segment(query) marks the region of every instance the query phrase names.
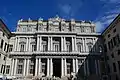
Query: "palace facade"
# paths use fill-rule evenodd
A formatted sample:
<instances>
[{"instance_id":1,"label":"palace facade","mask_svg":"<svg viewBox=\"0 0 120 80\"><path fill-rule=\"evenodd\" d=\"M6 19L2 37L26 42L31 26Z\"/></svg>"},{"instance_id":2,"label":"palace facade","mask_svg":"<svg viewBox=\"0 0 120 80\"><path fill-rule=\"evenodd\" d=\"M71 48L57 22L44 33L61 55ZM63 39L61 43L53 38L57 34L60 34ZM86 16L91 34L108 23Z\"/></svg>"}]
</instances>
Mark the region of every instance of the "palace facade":
<instances>
[{"instance_id":1,"label":"palace facade","mask_svg":"<svg viewBox=\"0 0 120 80\"><path fill-rule=\"evenodd\" d=\"M99 33L96 33L96 28L95 24L90 21L75 21L74 19L68 20L62 19L57 16L44 21L42 18L41 18L37 20L32 20L30 19L26 20L22 20L22 19L18 21L16 32L11 32L11 35L8 41L9 46L9 50L7 54L8 57L9 55L9 59L6 59L6 63L9 67L7 68L6 66L5 70L5 74L11 76L15 76L13 77L21 79L44 78L62 78L60 79L76 78L81 75L83 75L82 76L78 78L83 78L87 77L91 75L95 75L100 77L102 73L101 71L100 60L102 52L102 47L100 35ZM4 30L0 32L4 34ZM1 47L3 43L2 41L1 45Z\"/></svg>"}]
</instances>

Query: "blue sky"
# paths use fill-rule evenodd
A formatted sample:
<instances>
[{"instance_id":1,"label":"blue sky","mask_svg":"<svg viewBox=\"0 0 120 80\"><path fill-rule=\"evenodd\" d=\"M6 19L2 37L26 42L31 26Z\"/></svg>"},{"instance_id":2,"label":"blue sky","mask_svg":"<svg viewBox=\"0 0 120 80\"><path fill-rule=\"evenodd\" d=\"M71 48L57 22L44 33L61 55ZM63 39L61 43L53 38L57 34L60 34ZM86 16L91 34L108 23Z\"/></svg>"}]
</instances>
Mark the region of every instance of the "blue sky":
<instances>
[{"instance_id":1,"label":"blue sky","mask_svg":"<svg viewBox=\"0 0 120 80\"><path fill-rule=\"evenodd\" d=\"M59 15L59 17L67 19L69 19L73 18L77 20L89 20L93 21L96 25L96 28L97 32L102 32L110 23L120 12L120 0L2 0L4 1L0 2L0 17L5 23L11 31L15 31L17 23L18 20L22 18L22 19L26 19L25 20L29 18L33 19L37 19L41 17L47 20L47 19L56 16L54 15Z\"/></svg>"}]
</instances>

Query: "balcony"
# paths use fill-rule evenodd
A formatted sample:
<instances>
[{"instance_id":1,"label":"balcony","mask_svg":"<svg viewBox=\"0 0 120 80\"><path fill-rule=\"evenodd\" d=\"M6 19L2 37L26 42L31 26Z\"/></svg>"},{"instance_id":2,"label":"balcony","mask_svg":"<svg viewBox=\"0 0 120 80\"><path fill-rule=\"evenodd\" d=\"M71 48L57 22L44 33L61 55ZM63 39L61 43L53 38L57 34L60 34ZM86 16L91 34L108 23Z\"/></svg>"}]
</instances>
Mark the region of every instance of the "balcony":
<instances>
[{"instance_id":1,"label":"balcony","mask_svg":"<svg viewBox=\"0 0 120 80\"><path fill-rule=\"evenodd\" d=\"M10 52L10 55L38 55L45 56L46 55L53 56L57 55L58 56L64 56L62 55L69 56L67 55L72 56L81 56L94 55L101 55L100 52L90 52L92 53L86 52L79 52L75 51L73 52L61 51L57 52L53 51L38 51L30 52L26 51L28 52L22 52L17 51L13 52Z\"/></svg>"}]
</instances>

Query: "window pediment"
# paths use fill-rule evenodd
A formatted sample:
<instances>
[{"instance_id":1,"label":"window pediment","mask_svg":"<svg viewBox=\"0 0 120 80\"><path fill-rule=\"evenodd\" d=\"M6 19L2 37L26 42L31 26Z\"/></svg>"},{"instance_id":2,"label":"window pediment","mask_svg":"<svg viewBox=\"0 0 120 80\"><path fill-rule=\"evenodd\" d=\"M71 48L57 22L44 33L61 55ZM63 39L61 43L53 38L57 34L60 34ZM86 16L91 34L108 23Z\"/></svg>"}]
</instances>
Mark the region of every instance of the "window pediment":
<instances>
[{"instance_id":1,"label":"window pediment","mask_svg":"<svg viewBox=\"0 0 120 80\"><path fill-rule=\"evenodd\" d=\"M93 45L93 43L92 42L88 42L87 45Z\"/></svg>"},{"instance_id":2,"label":"window pediment","mask_svg":"<svg viewBox=\"0 0 120 80\"><path fill-rule=\"evenodd\" d=\"M26 44L26 42L19 42L19 44Z\"/></svg>"},{"instance_id":3,"label":"window pediment","mask_svg":"<svg viewBox=\"0 0 120 80\"><path fill-rule=\"evenodd\" d=\"M31 42L30 44L35 44L35 42Z\"/></svg>"},{"instance_id":4,"label":"window pediment","mask_svg":"<svg viewBox=\"0 0 120 80\"><path fill-rule=\"evenodd\" d=\"M78 42L77 45L82 45L82 43L80 42Z\"/></svg>"}]
</instances>

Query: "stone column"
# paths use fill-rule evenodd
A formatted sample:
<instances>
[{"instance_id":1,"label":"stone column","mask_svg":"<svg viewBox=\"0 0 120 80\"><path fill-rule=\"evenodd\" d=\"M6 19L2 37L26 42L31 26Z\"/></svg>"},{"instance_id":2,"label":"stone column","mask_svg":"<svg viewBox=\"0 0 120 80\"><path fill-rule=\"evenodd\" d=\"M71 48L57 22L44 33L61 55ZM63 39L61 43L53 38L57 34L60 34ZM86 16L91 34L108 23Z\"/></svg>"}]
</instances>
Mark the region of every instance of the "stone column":
<instances>
[{"instance_id":1,"label":"stone column","mask_svg":"<svg viewBox=\"0 0 120 80\"><path fill-rule=\"evenodd\" d=\"M66 77L67 73L67 69L66 58L64 59L65 65L65 71L64 69L65 73L64 71Z\"/></svg>"},{"instance_id":2,"label":"stone column","mask_svg":"<svg viewBox=\"0 0 120 80\"><path fill-rule=\"evenodd\" d=\"M20 51L20 45L19 47L20 38L20 36L17 41L17 47L16 45L17 49L16 51Z\"/></svg>"},{"instance_id":3,"label":"stone column","mask_svg":"<svg viewBox=\"0 0 120 80\"><path fill-rule=\"evenodd\" d=\"M37 36L37 51L39 51L39 36Z\"/></svg>"},{"instance_id":4,"label":"stone column","mask_svg":"<svg viewBox=\"0 0 120 80\"><path fill-rule=\"evenodd\" d=\"M14 75L16 75L17 71L17 59L15 59L15 63L14 70Z\"/></svg>"},{"instance_id":5,"label":"stone column","mask_svg":"<svg viewBox=\"0 0 120 80\"><path fill-rule=\"evenodd\" d=\"M29 39L29 51L31 51L31 44L30 46L31 40L31 36Z\"/></svg>"},{"instance_id":6,"label":"stone column","mask_svg":"<svg viewBox=\"0 0 120 80\"><path fill-rule=\"evenodd\" d=\"M78 71L78 59L76 59L76 74Z\"/></svg>"},{"instance_id":7,"label":"stone column","mask_svg":"<svg viewBox=\"0 0 120 80\"><path fill-rule=\"evenodd\" d=\"M95 61L97 62L98 66L98 75L102 74L101 73L100 66L100 60Z\"/></svg>"},{"instance_id":8,"label":"stone column","mask_svg":"<svg viewBox=\"0 0 120 80\"><path fill-rule=\"evenodd\" d=\"M72 51L74 51L75 46L74 42L74 38L72 36Z\"/></svg>"},{"instance_id":9,"label":"stone column","mask_svg":"<svg viewBox=\"0 0 120 80\"><path fill-rule=\"evenodd\" d=\"M95 45L96 41L95 42L94 38L92 38L93 46L93 51L95 54L96 48L96 43Z\"/></svg>"},{"instance_id":10,"label":"stone column","mask_svg":"<svg viewBox=\"0 0 120 80\"><path fill-rule=\"evenodd\" d=\"M81 46L83 46L82 51L83 52L85 52L85 47L84 38L82 38L83 45Z\"/></svg>"},{"instance_id":11,"label":"stone column","mask_svg":"<svg viewBox=\"0 0 120 80\"><path fill-rule=\"evenodd\" d=\"M52 78L53 72L53 66L52 57L50 60L50 75Z\"/></svg>"},{"instance_id":12,"label":"stone column","mask_svg":"<svg viewBox=\"0 0 120 80\"><path fill-rule=\"evenodd\" d=\"M26 69L26 75L29 75L29 59L27 59L27 69L26 67L27 71Z\"/></svg>"},{"instance_id":13,"label":"stone column","mask_svg":"<svg viewBox=\"0 0 120 80\"><path fill-rule=\"evenodd\" d=\"M14 50L15 51L17 51L17 38L18 40L17 36L15 39Z\"/></svg>"},{"instance_id":14,"label":"stone column","mask_svg":"<svg viewBox=\"0 0 120 80\"><path fill-rule=\"evenodd\" d=\"M76 37L74 37L75 43L75 51L77 51L77 46L76 41Z\"/></svg>"},{"instance_id":15,"label":"stone column","mask_svg":"<svg viewBox=\"0 0 120 80\"><path fill-rule=\"evenodd\" d=\"M95 60L95 67L96 75L98 75L98 71L97 60Z\"/></svg>"},{"instance_id":16,"label":"stone column","mask_svg":"<svg viewBox=\"0 0 120 80\"><path fill-rule=\"evenodd\" d=\"M64 62L62 57L61 60L61 76L64 76Z\"/></svg>"},{"instance_id":17,"label":"stone column","mask_svg":"<svg viewBox=\"0 0 120 80\"><path fill-rule=\"evenodd\" d=\"M85 52L89 50L87 50L86 38L85 38L84 42L85 44L84 48Z\"/></svg>"},{"instance_id":18,"label":"stone column","mask_svg":"<svg viewBox=\"0 0 120 80\"><path fill-rule=\"evenodd\" d=\"M64 49L64 47L63 44L64 46L63 41L63 37L61 37L61 51L65 50Z\"/></svg>"},{"instance_id":19,"label":"stone column","mask_svg":"<svg viewBox=\"0 0 120 80\"><path fill-rule=\"evenodd\" d=\"M86 61L84 59L84 75L86 75Z\"/></svg>"},{"instance_id":20,"label":"stone column","mask_svg":"<svg viewBox=\"0 0 120 80\"><path fill-rule=\"evenodd\" d=\"M97 38L95 38L95 41L94 39L96 46L96 51L100 50L98 49L98 45Z\"/></svg>"},{"instance_id":21,"label":"stone column","mask_svg":"<svg viewBox=\"0 0 120 80\"><path fill-rule=\"evenodd\" d=\"M52 35L51 37L51 41L50 39L51 43L51 51L53 51L53 46Z\"/></svg>"},{"instance_id":22,"label":"stone column","mask_svg":"<svg viewBox=\"0 0 120 80\"><path fill-rule=\"evenodd\" d=\"M73 73L75 73L75 59L73 59Z\"/></svg>"},{"instance_id":23,"label":"stone column","mask_svg":"<svg viewBox=\"0 0 120 80\"><path fill-rule=\"evenodd\" d=\"M64 36L64 51L66 51L66 38Z\"/></svg>"},{"instance_id":24,"label":"stone column","mask_svg":"<svg viewBox=\"0 0 120 80\"><path fill-rule=\"evenodd\" d=\"M40 47L40 51L42 51L42 47L41 49L42 45L42 36L40 36L40 43L39 41L40 46L38 47Z\"/></svg>"},{"instance_id":25,"label":"stone column","mask_svg":"<svg viewBox=\"0 0 120 80\"><path fill-rule=\"evenodd\" d=\"M13 75L14 71L14 58L12 59L11 70L11 77Z\"/></svg>"},{"instance_id":26,"label":"stone column","mask_svg":"<svg viewBox=\"0 0 120 80\"><path fill-rule=\"evenodd\" d=\"M49 76L49 57L47 60L47 76Z\"/></svg>"},{"instance_id":27,"label":"stone column","mask_svg":"<svg viewBox=\"0 0 120 80\"><path fill-rule=\"evenodd\" d=\"M28 51L28 44L29 40L28 42L28 36L27 38L26 47L26 51Z\"/></svg>"},{"instance_id":28,"label":"stone column","mask_svg":"<svg viewBox=\"0 0 120 80\"><path fill-rule=\"evenodd\" d=\"M89 65L88 60L86 60L87 68L87 74L89 77Z\"/></svg>"},{"instance_id":29,"label":"stone column","mask_svg":"<svg viewBox=\"0 0 120 80\"><path fill-rule=\"evenodd\" d=\"M37 76L38 70L38 58L36 58L35 70L35 76Z\"/></svg>"},{"instance_id":30,"label":"stone column","mask_svg":"<svg viewBox=\"0 0 120 80\"><path fill-rule=\"evenodd\" d=\"M26 73L26 59L24 59L24 67L23 74L25 77Z\"/></svg>"},{"instance_id":31,"label":"stone column","mask_svg":"<svg viewBox=\"0 0 120 80\"><path fill-rule=\"evenodd\" d=\"M40 74L41 72L41 58L39 58L39 68L38 75L42 75Z\"/></svg>"},{"instance_id":32,"label":"stone column","mask_svg":"<svg viewBox=\"0 0 120 80\"><path fill-rule=\"evenodd\" d=\"M48 51L50 51L50 37L48 35Z\"/></svg>"}]
</instances>

